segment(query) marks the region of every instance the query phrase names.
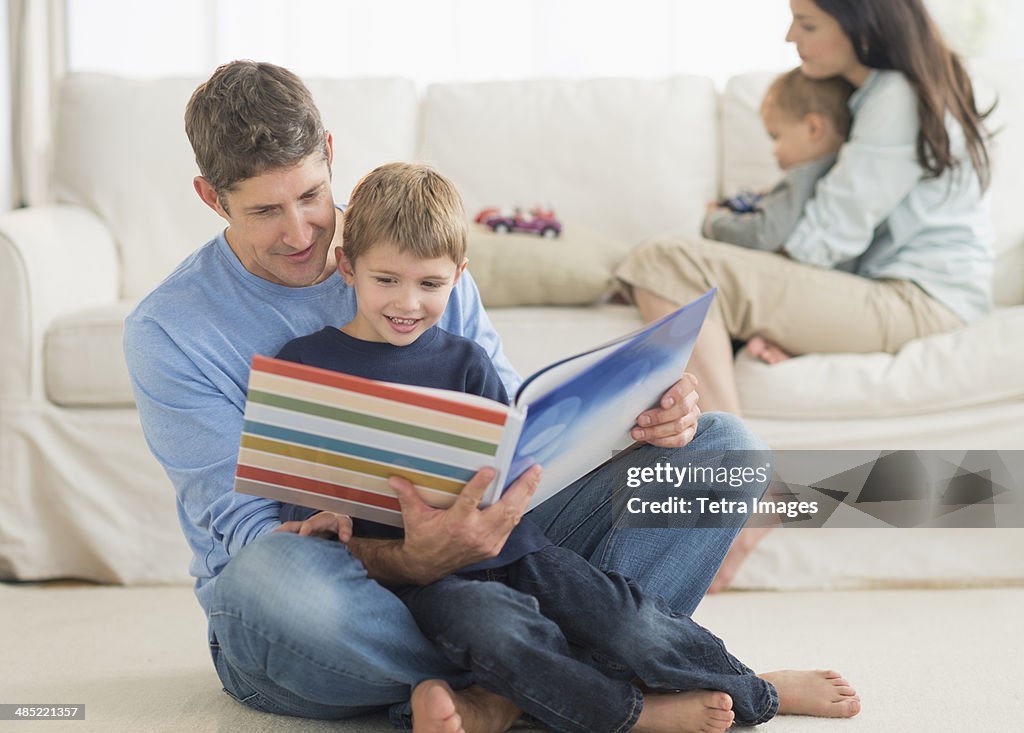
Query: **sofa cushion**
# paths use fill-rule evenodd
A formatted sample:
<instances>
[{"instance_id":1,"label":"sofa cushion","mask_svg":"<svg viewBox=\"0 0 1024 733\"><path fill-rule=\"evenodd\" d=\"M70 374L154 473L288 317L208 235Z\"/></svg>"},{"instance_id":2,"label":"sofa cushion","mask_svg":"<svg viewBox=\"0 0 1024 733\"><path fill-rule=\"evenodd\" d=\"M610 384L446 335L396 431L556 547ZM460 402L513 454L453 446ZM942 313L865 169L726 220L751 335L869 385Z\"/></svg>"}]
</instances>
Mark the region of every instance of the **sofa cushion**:
<instances>
[{"instance_id":1,"label":"sofa cushion","mask_svg":"<svg viewBox=\"0 0 1024 733\"><path fill-rule=\"evenodd\" d=\"M1024 351L1019 345L1024 337L1024 305L997 310L992 316L956 331L908 342L897 354L810 354L770 366L741 353L736 361L737 382L745 414L752 417L798 419L831 418L874 418L943 412L962 407L1004 402L1024 398Z\"/></svg>"},{"instance_id":2,"label":"sofa cushion","mask_svg":"<svg viewBox=\"0 0 1024 733\"><path fill-rule=\"evenodd\" d=\"M531 307L497 308L488 310L491 321L502 339L505 353L516 370L524 377L558 360L581 352L630 332L643 325L638 311L630 306L604 304L585 308L575 307Z\"/></svg>"},{"instance_id":3,"label":"sofa cushion","mask_svg":"<svg viewBox=\"0 0 1024 733\"><path fill-rule=\"evenodd\" d=\"M765 129L759 112L764 94L777 74L773 72L753 72L735 76L728 80L721 101L722 195L732 195L741 190L767 190L783 176L772 155L772 142Z\"/></svg>"},{"instance_id":4,"label":"sofa cushion","mask_svg":"<svg viewBox=\"0 0 1024 733\"><path fill-rule=\"evenodd\" d=\"M81 73L68 76L61 86L55 143L54 189L58 202L78 204L96 213L108 225L119 248L122 265L120 292L125 299L146 294L192 251L213 238L225 223L198 200L191 181L198 172L184 129L183 114L188 98L201 79L125 79L107 75ZM360 177L380 163L414 157L418 109L415 85L409 80L311 80L307 82L334 140L333 184L336 200L344 202Z\"/></svg>"},{"instance_id":5,"label":"sofa cushion","mask_svg":"<svg viewBox=\"0 0 1024 733\"><path fill-rule=\"evenodd\" d=\"M87 309L58 318L52 323L45 336L43 372L47 396L53 403L67 407L111 407L134 406L134 400L124 359L122 345L124 320L138 301L125 300L112 305ZM560 358L574 354L637 328L641 322L636 310L627 306L603 305L587 308L570 307L552 308L495 308L487 310L494 325L503 339L505 351L515 368L524 376Z\"/></svg>"},{"instance_id":6,"label":"sofa cushion","mask_svg":"<svg viewBox=\"0 0 1024 733\"><path fill-rule=\"evenodd\" d=\"M56 319L44 335L43 370L46 393L51 402L66 407L112 407L135 406L122 347L124 320L137 303L133 300L79 311Z\"/></svg>"},{"instance_id":7,"label":"sofa cushion","mask_svg":"<svg viewBox=\"0 0 1024 733\"><path fill-rule=\"evenodd\" d=\"M632 245L618 241L584 226L562 221L564 228L560 236L550 239L524 233L496 234L483 225L473 225L470 231L468 249L469 265L485 306L566 305L587 305L595 302L611 289L613 270Z\"/></svg>"}]
</instances>

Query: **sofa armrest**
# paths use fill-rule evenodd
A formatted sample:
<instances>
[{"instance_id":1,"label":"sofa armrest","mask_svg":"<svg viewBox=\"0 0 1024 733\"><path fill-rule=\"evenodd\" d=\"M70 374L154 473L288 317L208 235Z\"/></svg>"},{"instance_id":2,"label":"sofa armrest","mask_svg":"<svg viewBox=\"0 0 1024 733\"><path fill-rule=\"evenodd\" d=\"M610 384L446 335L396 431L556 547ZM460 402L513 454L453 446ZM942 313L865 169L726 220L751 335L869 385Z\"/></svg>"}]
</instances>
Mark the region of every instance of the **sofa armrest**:
<instances>
[{"instance_id":1,"label":"sofa armrest","mask_svg":"<svg viewBox=\"0 0 1024 733\"><path fill-rule=\"evenodd\" d=\"M69 205L41 205L0 214L0 368L0 398L41 398L43 394L42 373L43 334L55 317L87 307L117 301L120 265L114 240L106 225L93 213L82 207Z\"/></svg>"}]
</instances>

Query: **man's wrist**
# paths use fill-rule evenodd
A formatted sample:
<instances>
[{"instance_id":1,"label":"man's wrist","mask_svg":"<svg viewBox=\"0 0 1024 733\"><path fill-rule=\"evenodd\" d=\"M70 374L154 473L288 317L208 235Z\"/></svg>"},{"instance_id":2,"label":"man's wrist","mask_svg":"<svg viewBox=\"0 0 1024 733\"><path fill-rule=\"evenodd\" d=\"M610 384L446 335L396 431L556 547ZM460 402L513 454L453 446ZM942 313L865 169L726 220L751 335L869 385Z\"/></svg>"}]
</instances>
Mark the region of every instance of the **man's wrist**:
<instances>
[{"instance_id":1,"label":"man's wrist","mask_svg":"<svg viewBox=\"0 0 1024 733\"><path fill-rule=\"evenodd\" d=\"M414 558L408 556L403 540L378 539L354 537L347 543L351 553L363 563L369 578L388 584L426 585L441 576L431 572Z\"/></svg>"}]
</instances>

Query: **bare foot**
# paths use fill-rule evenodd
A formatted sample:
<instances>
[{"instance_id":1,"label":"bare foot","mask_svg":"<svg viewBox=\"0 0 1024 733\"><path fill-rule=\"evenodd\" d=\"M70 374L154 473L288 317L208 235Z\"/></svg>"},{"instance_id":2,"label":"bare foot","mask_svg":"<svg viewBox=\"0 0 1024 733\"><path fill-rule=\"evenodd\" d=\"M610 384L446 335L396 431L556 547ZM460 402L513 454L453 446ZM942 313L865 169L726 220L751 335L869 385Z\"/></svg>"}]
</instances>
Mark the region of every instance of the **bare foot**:
<instances>
[{"instance_id":1,"label":"bare foot","mask_svg":"<svg viewBox=\"0 0 1024 733\"><path fill-rule=\"evenodd\" d=\"M746 527L739 532L727 553L715 577L712 581L707 592L711 594L719 592L727 588L742 564L761 540L771 529L770 527Z\"/></svg>"},{"instance_id":2,"label":"bare foot","mask_svg":"<svg viewBox=\"0 0 1024 733\"><path fill-rule=\"evenodd\" d=\"M727 693L705 690L695 690L680 693L664 694L649 694L645 696L644 705L638 720L632 731L636 733L719 733L729 728L734 720L731 697Z\"/></svg>"},{"instance_id":3,"label":"bare foot","mask_svg":"<svg viewBox=\"0 0 1024 733\"><path fill-rule=\"evenodd\" d=\"M779 363L792 357L792 355L782 349L775 343L760 336L754 336L747 342L746 349L751 356L760 360L770 365Z\"/></svg>"},{"instance_id":4,"label":"bare foot","mask_svg":"<svg viewBox=\"0 0 1024 733\"><path fill-rule=\"evenodd\" d=\"M448 684L441 680L426 680L415 687L411 698L414 733L505 733L519 717L520 711L511 701L475 685L458 692L453 691Z\"/></svg>"},{"instance_id":5,"label":"bare foot","mask_svg":"<svg viewBox=\"0 0 1024 733\"><path fill-rule=\"evenodd\" d=\"M757 675L774 685L779 693L779 715L806 715L822 717L848 718L857 715L861 708L861 701L856 692L838 672L829 670L801 671L784 670Z\"/></svg>"}]
</instances>

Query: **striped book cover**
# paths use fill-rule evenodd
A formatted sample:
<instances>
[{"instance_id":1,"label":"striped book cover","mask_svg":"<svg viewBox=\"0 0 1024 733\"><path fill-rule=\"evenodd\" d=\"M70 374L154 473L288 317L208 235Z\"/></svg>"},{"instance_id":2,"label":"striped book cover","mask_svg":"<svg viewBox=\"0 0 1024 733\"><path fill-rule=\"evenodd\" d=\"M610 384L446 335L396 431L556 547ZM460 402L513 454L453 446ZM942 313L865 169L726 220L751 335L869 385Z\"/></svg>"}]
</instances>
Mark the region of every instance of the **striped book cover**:
<instances>
[{"instance_id":1,"label":"striped book cover","mask_svg":"<svg viewBox=\"0 0 1024 733\"><path fill-rule=\"evenodd\" d=\"M483 502L490 503L500 495L523 422L518 409L474 395L381 382L262 356L253 357L235 483L237 492L344 514L395 526L402 526L399 504L386 479L391 475L403 476L415 485L426 502L439 507L448 507L466 482L483 466L495 468L498 473Z\"/></svg>"}]
</instances>

